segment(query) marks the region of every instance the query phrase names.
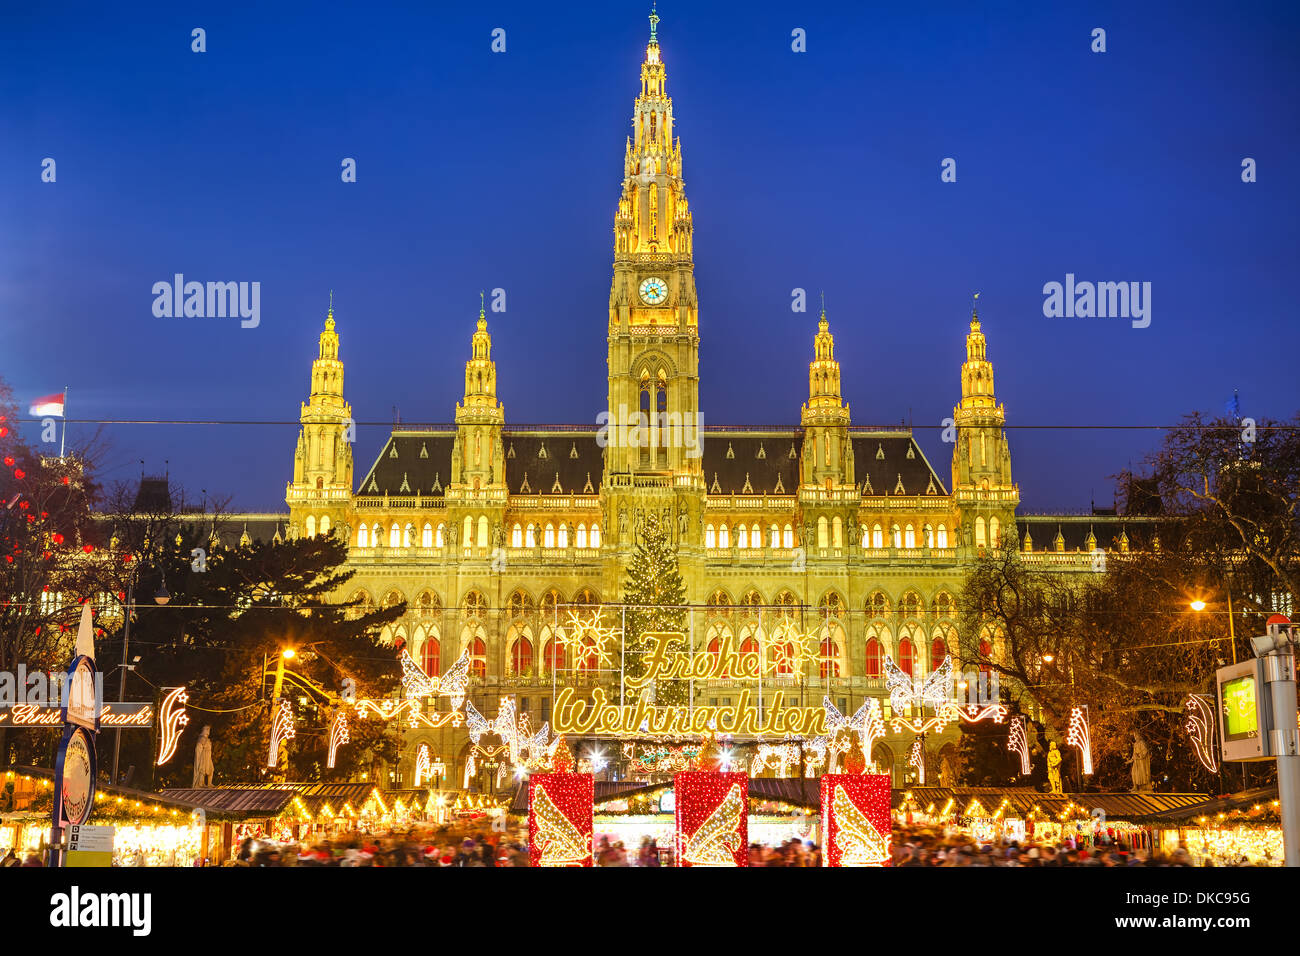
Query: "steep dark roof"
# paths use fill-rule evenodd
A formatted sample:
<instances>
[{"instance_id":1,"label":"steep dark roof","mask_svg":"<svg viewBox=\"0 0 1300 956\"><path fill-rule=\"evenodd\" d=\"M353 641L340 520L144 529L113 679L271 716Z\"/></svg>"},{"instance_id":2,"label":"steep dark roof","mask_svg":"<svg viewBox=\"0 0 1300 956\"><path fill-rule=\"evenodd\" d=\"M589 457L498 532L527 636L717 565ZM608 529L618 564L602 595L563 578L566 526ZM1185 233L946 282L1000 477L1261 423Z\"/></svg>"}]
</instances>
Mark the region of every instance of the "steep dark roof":
<instances>
[{"instance_id":1,"label":"steep dark roof","mask_svg":"<svg viewBox=\"0 0 1300 956\"><path fill-rule=\"evenodd\" d=\"M795 495L799 485L799 458L803 443L802 429L752 430L710 428L703 437L703 470L709 494ZM510 494L599 494L603 465L603 449L598 445L596 431L530 429L512 430L503 430L507 487ZM358 485L357 495L442 495L450 478L452 449L455 433L451 430L398 430L390 434L372 467ZM947 489L908 431L865 431L851 434L856 473L864 494L947 495Z\"/></svg>"},{"instance_id":2,"label":"steep dark roof","mask_svg":"<svg viewBox=\"0 0 1300 956\"><path fill-rule=\"evenodd\" d=\"M1022 548L1026 530L1030 532L1034 552L1054 550L1058 528L1064 540L1066 551L1089 551L1087 539L1090 532L1095 536L1097 547L1108 550L1118 550L1121 533L1126 533L1130 549L1137 550L1147 547L1160 527L1160 521L1148 519L1127 519L1111 516L1047 515L1022 515L1017 517L1017 543Z\"/></svg>"},{"instance_id":3,"label":"steep dark roof","mask_svg":"<svg viewBox=\"0 0 1300 956\"><path fill-rule=\"evenodd\" d=\"M506 481L509 494L594 494L599 492L603 467L603 450L597 443L596 432L507 432L503 436L506 459Z\"/></svg>"},{"instance_id":4,"label":"steep dark roof","mask_svg":"<svg viewBox=\"0 0 1300 956\"><path fill-rule=\"evenodd\" d=\"M947 495L946 486L933 469L909 432L872 432L853 434L852 438L854 458L855 475L864 495Z\"/></svg>"},{"instance_id":5,"label":"steep dark roof","mask_svg":"<svg viewBox=\"0 0 1300 956\"><path fill-rule=\"evenodd\" d=\"M799 455L803 440L801 432L746 432L738 429L734 432L707 432L703 442L703 468L706 488L710 494L795 495L799 486Z\"/></svg>"},{"instance_id":6,"label":"steep dark roof","mask_svg":"<svg viewBox=\"0 0 1300 956\"><path fill-rule=\"evenodd\" d=\"M371 468L358 485L356 491L357 495L441 495L450 479L452 450L455 437L454 431L432 432L406 432L395 430L384 445Z\"/></svg>"}]
</instances>

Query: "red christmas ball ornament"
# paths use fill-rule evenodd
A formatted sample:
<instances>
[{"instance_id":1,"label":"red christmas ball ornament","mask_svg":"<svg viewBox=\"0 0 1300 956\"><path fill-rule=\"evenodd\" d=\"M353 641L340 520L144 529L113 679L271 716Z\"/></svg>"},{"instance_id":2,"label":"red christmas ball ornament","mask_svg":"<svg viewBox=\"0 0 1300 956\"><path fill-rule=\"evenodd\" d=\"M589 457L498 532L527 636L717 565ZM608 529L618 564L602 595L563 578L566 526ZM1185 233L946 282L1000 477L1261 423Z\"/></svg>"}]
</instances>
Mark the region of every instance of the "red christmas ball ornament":
<instances>
[{"instance_id":1,"label":"red christmas ball ornament","mask_svg":"<svg viewBox=\"0 0 1300 956\"><path fill-rule=\"evenodd\" d=\"M12 564L13 562L13 557L10 555L6 555L5 559L7 563Z\"/></svg>"},{"instance_id":2,"label":"red christmas ball ornament","mask_svg":"<svg viewBox=\"0 0 1300 956\"><path fill-rule=\"evenodd\" d=\"M30 506L30 502L26 501L22 501L19 505L20 509L24 511L28 510Z\"/></svg>"},{"instance_id":3,"label":"red christmas ball ornament","mask_svg":"<svg viewBox=\"0 0 1300 956\"><path fill-rule=\"evenodd\" d=\"M133 556L128 553L123 556L123 564L129 564L133 560Z\"/></svg>"},{"instance_id":4,"label":"red christmas ball ornament","mask_svg":"<svg viewBox=\"0 0 1300 956\"><path fill-rule=\"evenodd\" d=\"M58 545L64 543L64 536L60 533L56 533L52 535L52 540L54 544Z\"/></svg>"},{"instance_id":5,"label":"red christmas ball ornament","mask_svg":"<svg viewBox=\"0 0 1300 956\"><path fill-rule=\"evenodd\" d=\"M43 520L48 518L49 516L48 512L41 512L41 517Z\"/></svg>"},{"instance_id":6,"label":"red christmas ball ornament","mask_svg":"<svg viewBox=\"0 0 1300 956\"><path fill-rule=\"evenodd\" d=\"M13 467L15 464L15 459L11 456L6 456L4 459L4 463L6 467Z\"/></svg>"},{"instance_id":7,"label":"red christmas ball ornament","mask_svg":"<svg viewBox=\"0 0 1300 956\"><path fill-rule=\"evenodd\" d=\"M82 549L84 553L89 554L94 551L94 546L90 544L85 544Z\"/></svg>"},{"instance_id":8,"label":"red christmas ball ornament","mask_svg":"<svg viewBox=\"0 0 1300 956\"><path fill-rule=\"evenodd\" d=\"M124 601L126 596L125 592L118 592L118 597L119 601Z\"/></svg>"},{"instance_id":9,"label":"red christmas ball ornament","mask_svg":"<svg viewBox=\"0 0 1300 956\"><path fill-rule=\"evenodd\" d=\"M14 476L17 480L21 480L25 479L26 475L25 471L19 468L15 468L14 473L13 471Z\"/></svg>"},{"instance_id":10,"label":"red christmas ball ornament","mask_svg":"<svg viewBox=\"0 0 1300 956\"><path fill-rule=\"evenodd\" d=\"M45 551L43 554L44 560L48 560L52 557L52 553L49 551Z\"/></svg>"},{"instance_id":11,"label":"red christmas ball ornament","mask_svg":"<svg viewBox=\"0 0 1300 956\"><path fill-rule=\"evenodd\" d=\"M62 478L62 482L65 486L70 484L70 479L67 475Z\"/></svg>"},{"instance_id":12,"label":"red christmas ball ornament","mask_svg":"<svg viewBox=\"0 0 1300 956\"><path fill-rule=\"evenodd\" d=\"M8 433L8 427L6 426L0 425L0 438L6 437Z\"/></svg>"}]
</instances>

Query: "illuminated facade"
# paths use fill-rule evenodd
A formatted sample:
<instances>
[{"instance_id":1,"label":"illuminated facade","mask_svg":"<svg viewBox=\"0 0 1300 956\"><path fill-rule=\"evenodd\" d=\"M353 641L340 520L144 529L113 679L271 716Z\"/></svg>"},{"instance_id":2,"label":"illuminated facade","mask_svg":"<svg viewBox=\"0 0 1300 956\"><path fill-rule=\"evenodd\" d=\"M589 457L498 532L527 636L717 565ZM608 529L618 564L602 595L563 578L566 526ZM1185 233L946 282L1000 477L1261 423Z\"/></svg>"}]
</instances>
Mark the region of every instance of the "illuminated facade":
<instances>
[{"instance_id":1,"label":"illuminated facade","mask_svg":"<svg viewBox=\"0 0 1300 956\"><path fill-rule=\"evenodd\" d=\"M613 224L614 263L607 324L609 426L511 429L499 399L486 313L480 309L452 426L396 425L374 463L355 484L339 345L332 309L322 332L287 495L289 535L345 534L351 543L349 597L408 609L392 633L430 675L442 672L467 648L472 657L470 698L490 716L502 695L514 695L537 728L548 719L557 687L618 680L617 672L592 673L554 639L567 606L619 602L629 559L650 515L669 528L688 590L695 647L705 652L730 636L736 646L760 652L775 620L792 617L817 638L819 653L802 674L777 673L765 682L817 705L825 694L847 715L869 696L885 697L884 656L920 679L957 651L955 601L970 562L1008 533L1024 536L1026 557L1068 571L1088 571L1100 526L1091 518L1016 519L1019 498L981 321L972 313L954 418L950 483L938 476L909 430L853 427L825 309L812 333L808 397L797 428L768 430L722 427L698 429L701 319L694 278L693 223L682 176L682 154L653 20ZM450 786L462 785L469 743L465 730L411 731L403 747L401 778L409 781L422 743L447 764ZM890 733L871 756L901 784L914 736ZM696 702L729 704L739 686L714 680L695 687ZM953 726L925 742L933 781L940 778L940 751L957 739ZM617 427L637 412L650 423L641 436Z\"/></svg>"}]
</instances>

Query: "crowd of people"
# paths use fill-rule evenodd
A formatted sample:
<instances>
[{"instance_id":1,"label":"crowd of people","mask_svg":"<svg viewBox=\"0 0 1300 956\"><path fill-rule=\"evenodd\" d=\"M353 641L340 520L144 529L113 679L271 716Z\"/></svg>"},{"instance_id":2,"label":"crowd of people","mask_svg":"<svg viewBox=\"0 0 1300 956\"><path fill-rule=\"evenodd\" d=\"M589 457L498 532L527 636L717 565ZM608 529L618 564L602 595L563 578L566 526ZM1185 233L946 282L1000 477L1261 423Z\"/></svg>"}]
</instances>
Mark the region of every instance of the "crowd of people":
<instances>
[{"instance_id":1,"label":"crowd of people","mask_svg":"<svg viewBox=\"0 0 1300 956\"><path fill-rule=\"evenodd\" d=\"M355 832L337 834L296 844L252 837L242 840L233 858L222 865L254 867L398 867L421 866L456 867L530 866L526 827L511 824L505 831L461 825L410 829L382 834ZM1088 846L1033 840L979 843L966 833L916 827L894 827L891 844L891 865L913 867L1188 867L1198 865L1184 847L1169 853L1131 847L1121 841ZM592 849L596 867L656 867L673 865L671 847L661 847L654 838L645 835L633 850L620 841L601 835ZM751 843L748 853L749 866L821 866L822 849L812 841L789 839L777 846ZM0 855L0 867L44 866L41 855L34 852L19 854L11 849ZM1242 857L1237 866L1257 865Z\"/></svg>"},{"instance_id":2,"label":"crowd of people","mask_svg":"<svg viewBox=\"0 0 1300 956\"><path fill-rule=\"evenodd\" d=\"M472 832L462 828L441 827L429 829L414 828L404 832L396 831L381 835L356 832L344 833L296 844L284 844L264 839L247 838L241 842L235 858L224 865L258 867L302 866L307 867L484 867L529 865L528 851L517 833L492 830Z\"/></svg>"},{"instance_id":3,"label":"crowd of people","mask_svg":"<svg viewBox=\"0 0 1300 956\"><path fill-rule=\"evenodd\" d=\"M895 828L891 850L893 865L915 867L1130 867L1188 867L1196 865L1188 851L1181 847L1171 854L1131 848L1123 842L1101 843L1089 848L1067 842L1036 841L1031 839L994 844L977 842L967 834L959 833L948 834L932 829ZM1243 860L1239 865L1252 865Z\"/></svg>"}]
</instances>

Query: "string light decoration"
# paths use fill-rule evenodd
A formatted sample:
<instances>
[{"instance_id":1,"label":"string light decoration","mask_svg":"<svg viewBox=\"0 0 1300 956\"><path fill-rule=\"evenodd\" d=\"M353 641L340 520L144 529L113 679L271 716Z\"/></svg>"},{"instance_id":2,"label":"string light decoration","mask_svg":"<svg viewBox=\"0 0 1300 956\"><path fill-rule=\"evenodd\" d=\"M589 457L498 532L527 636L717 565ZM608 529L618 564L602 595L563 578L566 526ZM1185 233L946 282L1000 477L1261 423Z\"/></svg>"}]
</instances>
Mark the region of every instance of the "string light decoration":
<instances>
[{"instance_id":1,"label":"string light decoration","mask_svg":"<svg viewBox=\"0 0 1300 956\"><path fill-rule=\"evenodd\" d=\"M1082 773L1090 776L1093 772L1090 737L1090 731L1087 718L1087 706L1080 705L1072 708L1068 728L1066 742L1080 750L1082 762Z\"/></svg>"},{"instance_id":2,"label":"string light decoration","mask_svg":"<svg viewBox=\"0 0 1300 956\"><path fill-rule=\"evenodd\" d=\"M162 766L169 762L175 754L183 727L190 722L185 706L188 700L186 687L182 686L173 689L164 697L160 708L159 723L160 747L156 765Z\"/></svg>"},{"instance_id":3,"label":"string light decoration","mask_svg":"<svg viewBox=\"0 0 1300 956\"><path fill-rule=\"evenodd\" d=\"M767 663L765 670L769 676L776 675L803 674L807 667L819 660L821 643L818 637L817 629L802 631L790 620L784 620L777 624L767 642L772 651L772 657Z\"/></svg>"},{"instance_id":4,"label":"string light decoration","mask_svg":"<svg viewBox=\"0 0 1300 956\"><path fill-rule=\"evenodd\" d=\"M343 708L339 708L335 713L331 724L327 760L327 767L331 769L335 767L338 747L350 741L346 710Z\"/></svg>"},{"instance_id":5,"label":"string light decoration","mask_svg":"<svg viewBox=\"0 0 1300 956\"><path fill-rule=\"evenodd\" d=\"M1205 695L1191 694L1184 702L1186 716L1184 727L1189 735L1193 749L1199 761L1211 773L1216 773L1218 769L1218 762L1214 744L1215 740L1215 705L1212 699Z\"/></svg>"},{"instance_id":6,"label":"string light decoration","mask_svg":"<svg viewBox=\"0 0 1300 956\"><path fill-rule=\"evenodd\" d=\"M436 695L439 690L439 680L429 676L415 663L404 647L398 654L402 669L402 683L404 696L408 698L422 698Z\"/></svg>"},{"instance_id":7,"label":"string light decoration","mask_svg":"<svg viewBox=\"0 0 1300 956\"><path fill-rule=\"evenodd\" d=\"M437 693L450 698L450 709L458 712L465 697L465 692L469 684L470 656L468 647L462 651L460 656L438 680Z\"/></svg>"},{"instance_id":8,"label":"string light decoration","mask_svg":"<svg viewBox=\"0 0 1300 956\"><path fill-rule=\"evenodd\" d=\"M891 787L889 774L844 775L828 774L821 778L821 814L824 849L822 860L823 866L840 867L887 866L891 864L889 836L891 832Z\"/></svg>"},{"instance_id":9,"label":"string light decoration","mask_svg":"<svg viewBox=\"0 0 1300 956\"><path fill-rule=\"evenodd\" d=\"M938 711L952 704L953 689L951 656L946 656L942 664L923 680L915 680L898 666L888 654L884 656L887 689L890 695L891 707L896 711L903 712L913 705L920 709L928 705Z\"/></svg>"},{"instance_id":10,"label":"string light decoration","mask_svg":"<svg viewBox=\"0 0 1300 956\"><path fill-rule=\"evenodd\" d=\"M594 785L591 773L535 773L530 777L528 788L529 810L529 849L531 865L547 867L593 866L592 845L594 822Z\"/></svg>"},{"instance_id":11,"label":"string light decoration","mask_svg":"<svg viewBox=\"0 0 1300 956\"><path fill-rule=\"evenodd\" d=\"M493 726L474 706L472 702L464 701L464 707L468 736L474 744L478 745L483 736L494 732Z\"/></svg>"},{"instance_id":12,"label":"string light decoration","mask_svg":"<svg viewBox=\"0 0 1300 956\"><path fill-rule=\"evenodd\" d=\"M924 750L922 740L919 736L914 740L908 758L908 764L917 769L918 781L919 785L925 785L925 769Z\"/></svg>"},{"instance_id":13,"label":"string light decoration","mask_svg":"<svg viewBox=\"0 0 1300 956\"><path fill-rule=\"evenodd\" d=\"M969 703L962 705L954 705L955 715L970 723L977 723L986 719L991 719L993 723L999 724L1004 722L1008 714L1008 709L1003 705L998 703L983 705Z\"/></svg>"},{"instance_id":14,"label":"string light decoration","mask_svg":"<svg viewBox=\"0 0 1300 956\"><path fill-rule=\"evenodd\" d=\"M568 623L559 629L556 640L573 654L570 659L576 662L580 659L595 656L597 668L614 666L613 649L621 645L623 634L621 627L614 624L605 625L600 611L582 612L570 610Z\"/></svg>"},{"instance_id":15,"label":"string light decoration","mask_svg":"<svg viewBox=\"0 0 1300 956\"><path fill-rule=\"evenodd\" d=\"M370 699L362 699L355 702L357 715L363 718L372 717L388 721L405 717L409 727L415 729L422 727L436 730L447 726L458 727L465 721L460 711L426 712L423 708L423 702L418 699L407 699L399 701L391 699L374 700Z\"/></svg>"},{"instance_id":16,"label":"string light decoration","mask_svg":"<svg viewBox=\"0 0 1300 956\"><path fill-rule=\"evenodd\" d=\"M771 767L775 767L779 777L790 777L789 769L793 765L797 765L799 761L800 746L793 741L779 744L759 744L751 761L750 775L756 775Z\"/></svg>"},{"instance_id":17,"label":"string light decoration","mask_svg":"<svg viewBox=\"0 0 1300 956\"><path fill-rule=\"evenodd\" d=\"M675 840L678 858L683 866L748 866L748 776L743 773L688 771L674 775L675 804Z\"/></svg>"},{"instance_id":18,"label":"string light decoration","mask_svg":"<svg viewBox=\"0 0 1300 956\"><path fill-rule=\"evenodd\" d=\"M296 736L291 702L286 698L282 698L277 704L273 720L267 766L271 768L277 767L280 745Z\"/></svg>"},{"instance_id":19,"label":"string light decoration","mask_svg":"<svg viewBox=\"0 0 1300 956\"><path fill-rule=\"evenodd\" d=\"M426 780L432 779L433 774L431 750L427 743L421 743L417 751L414 770L415 778L415 786L418 790Z\"/></svg>"},{"instance_id":20,"label":"string light decoration","mask_svg":"<svg viewBox=\"0 0 1300 956\"><path fill-rule=\"evenodd\" d=\"M1025 719L1022 715L1011 721L1008 738L1008 750L1019 755L1020 761L1020 775L1029 775L1032 771L1026 731Z\"/></svg>"}]
</instances>

